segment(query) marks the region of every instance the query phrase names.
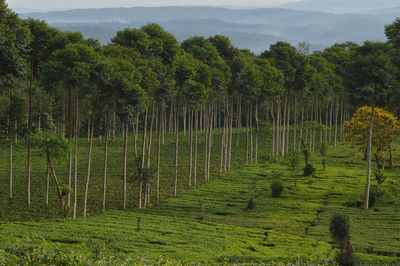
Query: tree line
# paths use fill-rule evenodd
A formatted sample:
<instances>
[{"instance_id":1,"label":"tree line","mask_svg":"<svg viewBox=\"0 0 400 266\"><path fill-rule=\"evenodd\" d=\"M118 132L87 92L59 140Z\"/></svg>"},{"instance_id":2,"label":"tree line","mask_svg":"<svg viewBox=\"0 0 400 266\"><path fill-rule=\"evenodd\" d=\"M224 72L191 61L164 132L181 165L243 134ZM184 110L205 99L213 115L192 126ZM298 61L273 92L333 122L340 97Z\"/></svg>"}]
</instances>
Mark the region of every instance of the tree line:
<instances>
[{"instance_id":1,"label":"tree line","mask_svg":"<svg viewBox=\"0 0 400 266\"><path fill-rule=\"evenodd\" d=\"M388 42L366 42L362 45L351 43L336 44L322 51L311 53L305 41L296 47L284 42L278 42L259 55L233 46L228 38L218 35L208 38L196 36L179 43L175 37L156 24L149 24L138 29L126 29L118 32L108 45L102 46L97 40L84 38L80 32L63 32L47 25L44 21L30 19L22 20L1 0L0 5L0 105L1 132L9 147L9 200L13 200L13 144L21 139L25 140L27 152L26 205L31 205L31 150L34 144L40 146L47 159L47 205L50 176L56 182L62 213L68 205L74 219L77 215L78 138L87 137L89 148L87 158L88 163L85 184L83 217L85 217L90 180L93 139L98 137L104 141L104 162L102 207L106 210L109 141L122 134L124 142L122 208L126 209L128 169L128 135L134 134L133 155L138 163L137 208L147 208L152 192L148 181L151 176L156 176L155 198L159 202L161 151L166 133L175 135L175 167L173 196L177 196L179 145L188 145L187 188L197 187L199 177L208 183L214 147L220 145L219 172L230 170L232 150L239 147L239 136L245 133L246 143L243 159L245 164L258 163L260 130L267 128L271 133L271 145L261 149L269 149L271 156L284 156L300 150L302 141L312 153L320 145L329 143L336 147L337 142L344 139L345 131L344 123L359 106L372 105L372 118L370 122L370 133L373 127L375 106L381 106L398 114L400 57L398 51L400 47L400 18L385 28ZM68 176L65 184L58 178L51 161L61 154L67 154ZM371 132L367 150L368 173L366 195L369 191L371 157ZM156 145L156 166L150 164L151 148ZM179 143L179 134L182 130L188 143ZM222 135L220 144L215 142L214 136L217 132ZM198 145L204 145L204 154L198 154ZM198 156L204 156L204 165L198 165ZM201 166L204 170L204 177L197 174ZM138 138L142 138L141 147L137 144ZM368 209L368 196L364 207Z\"/></svg>"}]
</instances>

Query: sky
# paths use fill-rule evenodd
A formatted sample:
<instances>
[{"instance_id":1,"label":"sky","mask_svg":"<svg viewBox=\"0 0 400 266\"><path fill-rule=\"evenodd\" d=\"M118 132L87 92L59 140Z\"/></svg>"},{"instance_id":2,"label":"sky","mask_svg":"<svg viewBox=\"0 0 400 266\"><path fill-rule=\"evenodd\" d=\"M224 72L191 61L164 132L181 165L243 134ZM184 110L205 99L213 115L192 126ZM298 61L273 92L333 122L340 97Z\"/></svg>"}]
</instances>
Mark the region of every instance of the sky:
<instances>
[{"instance_id":1,"label":"sky","mask_svg":"<svg viewBox=\"0 0 400 266\"><path fill-rule=\"evenodd\" d=\"M266 7L277 6L284 3L300 1L298 0L6 0L10 8L19 8L39 10L56 10L69 9L92 8L117 7L151 6L191 6L195 5L210 6L247 7Z\"/></svg>"}]
</instances>

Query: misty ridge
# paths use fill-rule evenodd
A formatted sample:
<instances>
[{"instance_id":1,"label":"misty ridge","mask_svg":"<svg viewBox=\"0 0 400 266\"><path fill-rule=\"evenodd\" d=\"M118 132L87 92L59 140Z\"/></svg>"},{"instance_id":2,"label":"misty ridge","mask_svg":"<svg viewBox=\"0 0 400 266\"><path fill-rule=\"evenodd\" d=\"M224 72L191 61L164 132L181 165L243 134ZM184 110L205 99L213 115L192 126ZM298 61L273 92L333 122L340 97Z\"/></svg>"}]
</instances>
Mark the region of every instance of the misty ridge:
<instances>
[{"instance_id":1,"label":"misty ridge","mask_svg":"<svg viewBox=\"0 0 400 266\"><path fill-rule=\"evenodd\" d=\"M103 45L109 43L111 38L115 36L116 32L125 28L137 28L152 22L157 23L173 34L181 41L194 36L203 36L208 37L218 34L228 36L231 40L233 45L243 49L248 49L256 53L260 53L277 41L286 41L296 46L300 42L306 41L310 46L311 51L321 50L334 44L349 41L361 44L366 40L377 41L385 41L384 25L391 23L400 12L400 4L393 0L375 1L371 0L333 1L310 0L286 4L279 8L234 9L218 7L148 7L85 9L40 13L41 12L19 14L23 18L30 17L43 20L53 26L65 31L80 31L87 37L97 38Z\"/></svg>"}]
</instances>

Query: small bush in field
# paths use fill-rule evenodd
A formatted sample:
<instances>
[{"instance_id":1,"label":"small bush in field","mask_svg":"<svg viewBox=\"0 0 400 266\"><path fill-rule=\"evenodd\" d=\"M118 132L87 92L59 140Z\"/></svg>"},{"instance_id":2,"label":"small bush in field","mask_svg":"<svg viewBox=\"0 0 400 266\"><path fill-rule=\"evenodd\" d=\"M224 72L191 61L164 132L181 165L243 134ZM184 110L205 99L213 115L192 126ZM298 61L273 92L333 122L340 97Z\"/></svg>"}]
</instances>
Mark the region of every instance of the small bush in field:
<instances>
[{"instance_id":1,"label":"small bush in field","mask_svg":"<svg viewBox=\"0 0 400 266\"><path fill-rule=\"evenodd\" d=\"M270 187L271 189L271 193L272 197L276 198L280 196L284 188L283 184L282 183L278 181L274 181L271 185Z\"/></svg>"}]
</instances>

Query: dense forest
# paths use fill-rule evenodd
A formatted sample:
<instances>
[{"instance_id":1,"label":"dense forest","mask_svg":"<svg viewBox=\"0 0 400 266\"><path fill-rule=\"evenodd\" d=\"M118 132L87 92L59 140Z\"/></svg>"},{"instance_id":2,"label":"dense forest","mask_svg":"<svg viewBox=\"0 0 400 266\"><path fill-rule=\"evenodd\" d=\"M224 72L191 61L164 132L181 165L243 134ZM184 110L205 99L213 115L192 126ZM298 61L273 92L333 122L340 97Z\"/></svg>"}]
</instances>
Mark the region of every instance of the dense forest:
<instances>
[{"instance_id":1,"label":"dense forest","mask_svg":"<svg viewBox=\"0 0 400 266\"><path fill-rule=\"evenodd\" d=\"M111 189L119 198L119 209L134 208L145 209L152 204L177 195L185 188L191 189L207 183L213 178L211 168L222 174L233 168L232 157L236 156L235 164L251 165L260 161L260 151L267 158L288 158L296 165L296 154L304 154L306 161L302 176L314 175L315 167L306 160L312 154L319 153L324 156L326 147L336 148L339 142L346 139L360 146L365 160L365 187L363 209L370 209L371 180L375 167L381 175L377 174L378 186L384 181L385 162L394 168L393 143L400 128L396 117L399 113L400 89L400 18L384 28L388 42L365 42L362 46L351 42L335 44L323 51L310 53L307 43L301 43L296 47L284 42L277 42L259 55L233 46L227 37L216 35L209 38L193 37L179 43L175 37L156 24L149 24L138 29L125 29L117 32L108 45L101 45L96 39L85 39L80 32L62 32L36 19L21 19L7 7L4 1L0 1L0 122L2 149L7 149L8 170L3 169L1 175L8 175L8 204L23 200L27 208L36 208L32 202L43 202L46 206L57 201L59 217L86 218L88 211L88 201L96 201L104 212ZM39 168L32 158L33 150L37 158L43 158L40 168L46 171L46 189L42 199L33 199L32 187L34 171ZM172 182L172 189L167 193L161 194L163 183L160 168L164 162L163 149L167 149L173 158L167 178ZM110 144L119 139L123 140L117 151L124 156L115 170L109 163ZM110 173L121 170L120 187L110 187L108 178ZM102 168L96 170L96 176L103 180L92 187L93 163ZM15 179L24 185L25 193L16 193ZM129 200L131 187L135 190L135 203ZM97 198L89 199L91 189L98 191ZM15 168L23 169L23 175L15 175ZM17 158L21 164L16 164L15 152L24 159ZM264 141L266 131L270 132L268 142ZM86 172L79 171L83 163ZM82 159L82 145L86 154ZM94 149L101 144L102 150ZM241 137L245 141L239 145Z\"/></svg>"}]
</instances>

